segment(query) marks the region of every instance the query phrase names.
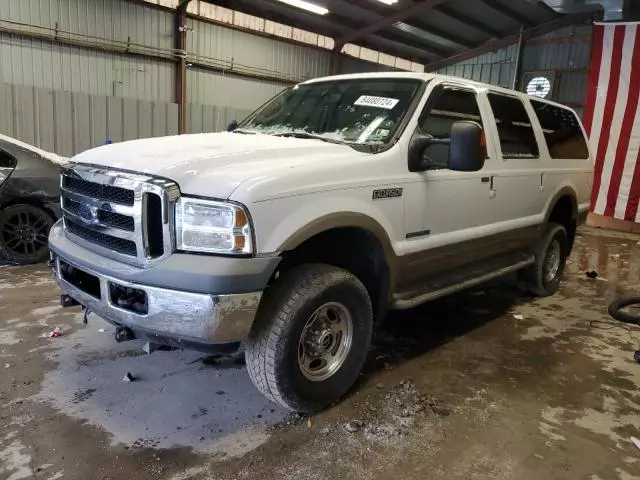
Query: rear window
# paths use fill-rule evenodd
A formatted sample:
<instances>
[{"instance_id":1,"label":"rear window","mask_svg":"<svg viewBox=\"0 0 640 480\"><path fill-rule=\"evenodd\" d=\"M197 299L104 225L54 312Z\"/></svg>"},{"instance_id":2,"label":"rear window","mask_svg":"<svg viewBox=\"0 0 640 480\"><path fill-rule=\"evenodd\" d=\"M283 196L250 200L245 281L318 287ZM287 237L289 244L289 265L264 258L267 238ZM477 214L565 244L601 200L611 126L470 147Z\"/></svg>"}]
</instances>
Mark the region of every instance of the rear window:
<instances>
[{"instance_id":1,"label":"rear window","mask_svg":"<svg viewBox=\"0 0 640 480\"><path fill-rule=\"evenodd\" d=\"M507 159L528 158L537 158L540 154L531 121L521 100L517 98L503 95L490 93L488 96L490 104L496 120L499 138L501 146L503 158Z\"/></svg>"},{"instance_id":2,"label":"rear window","mask_svg":"<svg viewBox=\"0 0 640 480\"><path fill-rule=\"evenodd\" d=\"M553 105L538 101L532 100L531 102L541 126L552 159L589 159L589 154L588 147L578 119L574 113L567 109Z\"/></svg>"}]
</instances>

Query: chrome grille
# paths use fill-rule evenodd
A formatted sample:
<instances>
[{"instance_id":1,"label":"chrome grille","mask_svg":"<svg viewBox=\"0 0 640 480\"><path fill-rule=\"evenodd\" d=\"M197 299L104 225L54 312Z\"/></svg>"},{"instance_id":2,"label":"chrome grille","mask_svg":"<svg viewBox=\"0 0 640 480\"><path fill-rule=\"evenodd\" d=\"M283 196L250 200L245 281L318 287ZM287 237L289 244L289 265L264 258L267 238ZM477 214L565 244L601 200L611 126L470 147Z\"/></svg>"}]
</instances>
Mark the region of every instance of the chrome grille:
<instances>
[{"instance_id":1,"label":"chrome grille","mask_svg":"<svg viewBox=\"0 0 640 480\"><path fill-rule=\"evenodd\" d=\"M173 251L173 207L180 191L174 182L149 176L104 169L97 167L74 164L61 172L61 201L65 231L71 240L105 256L138 266L146 267L168 256Z\"/></svg>"}]
</instances>

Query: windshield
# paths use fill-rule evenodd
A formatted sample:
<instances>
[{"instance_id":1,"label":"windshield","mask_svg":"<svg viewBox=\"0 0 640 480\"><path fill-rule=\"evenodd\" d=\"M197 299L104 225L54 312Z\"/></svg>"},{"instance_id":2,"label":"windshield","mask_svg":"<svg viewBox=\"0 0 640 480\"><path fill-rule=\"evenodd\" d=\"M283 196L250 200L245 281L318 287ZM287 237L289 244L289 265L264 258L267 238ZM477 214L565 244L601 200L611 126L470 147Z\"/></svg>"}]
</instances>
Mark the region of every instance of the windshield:
<instances>
[{"instance_id":1,"label":"windshield","mask_svg":"<svg viewBox=\"0 0 640 480\"><path fill-rule=\"evenodd\" d=\"M297 85L284 91L247 118L239 127L242 131L275 135L311 136L329 140L359 144L385 144L390 142L406 114L422 83L420 80L408 79L370 78L366 79L338 80Z\"/></svg>"}]
</instances>

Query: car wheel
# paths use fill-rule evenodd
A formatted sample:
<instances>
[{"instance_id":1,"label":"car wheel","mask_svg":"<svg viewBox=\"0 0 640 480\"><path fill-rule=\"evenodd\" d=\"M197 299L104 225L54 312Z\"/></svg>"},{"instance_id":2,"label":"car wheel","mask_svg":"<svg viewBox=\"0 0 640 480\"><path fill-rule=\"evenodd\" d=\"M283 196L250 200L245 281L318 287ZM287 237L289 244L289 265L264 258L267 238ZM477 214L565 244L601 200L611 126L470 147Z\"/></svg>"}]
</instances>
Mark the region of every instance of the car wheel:
<instances>
[{"instance_id":1,"label":"car wheel","mask_svg":"<svg viewBox=\"0 0 640 480\"><path fill-rule=\"evenodd\" d=\"M553 295L558 291L561 279L565 268L568 249L568 237L565 228L561 225L554 223L550 223L545 230L535 251L535 263L523 271L523 275L527 291L537 296L542 297Z\"/></svg>"},{"instance_id":2,"label":"car wheel","mask_svg":"<svg viewBox=\"0 0 640 480\"><path fill-rule=\"evenodd\" d=\"M48 256L48 238L49 232L54 222L53 218L43 209L30 205L12 205L0 211L0 255L9 261L25 265L39 262L45 260Z\"/></svg>"},{"instance_id":3,"label":"car wheel","mask_svg":"<svg viewBox=\"0 0 640 480\"><path fill-rule=\"evenodd\" d=\"M358 378L370 346L373 318L371 302L364 285L354 276L345 270L328 265L314 264L297 267L285 274L266 293L246 346L246 358L248 371L254 384L266 397L290 410L307 413L312 413L324 408L344 395Z\"/></svg>"}]
</instances>

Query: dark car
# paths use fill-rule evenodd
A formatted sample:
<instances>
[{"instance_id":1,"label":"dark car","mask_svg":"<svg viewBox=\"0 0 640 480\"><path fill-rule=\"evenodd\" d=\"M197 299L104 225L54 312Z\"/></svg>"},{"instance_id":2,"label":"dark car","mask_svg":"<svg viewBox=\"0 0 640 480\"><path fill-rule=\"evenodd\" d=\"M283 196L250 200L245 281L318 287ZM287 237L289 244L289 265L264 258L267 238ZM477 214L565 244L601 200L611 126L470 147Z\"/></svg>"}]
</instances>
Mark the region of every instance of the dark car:
<instances>
[{"instance_id":1,"label":"dark car","mask_svg":"<svg viewBox=\"0 0 640 480\"><path fill-rule=\"evenodd\" d=\"M13 263L28 264L43 261L48 257L48 236L50 228L60 215L60 164L66 162L64 158L41 150L13 139L0 135L0 257Z\"/></svg>"}]
</instances>

